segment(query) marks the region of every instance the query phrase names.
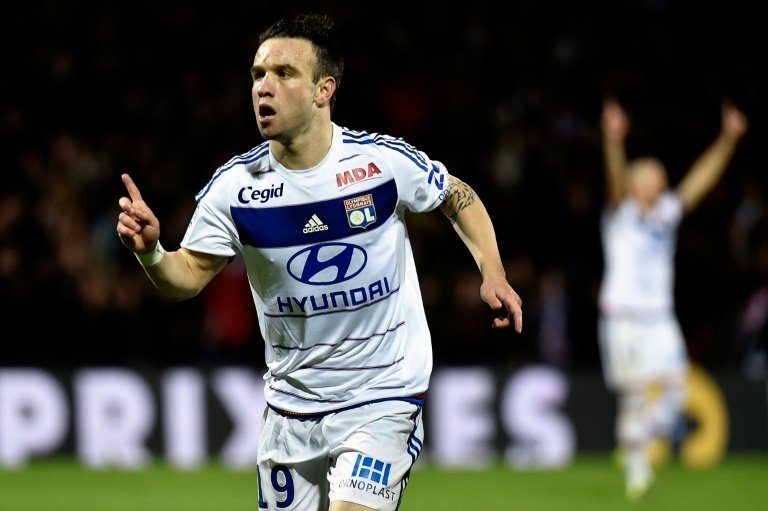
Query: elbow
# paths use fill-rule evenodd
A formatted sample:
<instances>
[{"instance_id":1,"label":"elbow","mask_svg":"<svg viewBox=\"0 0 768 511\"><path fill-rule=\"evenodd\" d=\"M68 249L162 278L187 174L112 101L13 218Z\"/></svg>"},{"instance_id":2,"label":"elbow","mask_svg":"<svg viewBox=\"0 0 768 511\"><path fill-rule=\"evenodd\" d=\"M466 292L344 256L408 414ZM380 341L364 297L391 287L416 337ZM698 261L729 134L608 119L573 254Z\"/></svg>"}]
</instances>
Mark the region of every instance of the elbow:
<instances>
[{"instance_id":1,"label":"elbow","mask_svg":"<svg viewBox=\"0 0 768 511\"><path fill-rule=\"evenodd\" d=\"M180 287L178 286L172 287L156 285L157 288L165 298L173 302L182 302L194 298L201 292L202 288L198 287Z\"/></svg>"},{"instance_id":2,"label":"elbow","mask_svg":"<svg viewBox=\"0 0 768 511\"><path fill-rule=\"evenodd\" d=\"M171 292L166 292L166 296L172 301L177 302L181 302L189 300L199 295L202 289L181 289L179 290L175 290Z\"/></svg>"},{"instance_id":3,"label":"elbow","mask_svg":"<svg viewBox=\"0 0 768 511\"><path fill-rule=\"evenodd\" d=\"M192 298L197 295L193 294L171 293L164 293L166 298L173 302L178 303L183 302Z\"/></svg>"}]
</instances>

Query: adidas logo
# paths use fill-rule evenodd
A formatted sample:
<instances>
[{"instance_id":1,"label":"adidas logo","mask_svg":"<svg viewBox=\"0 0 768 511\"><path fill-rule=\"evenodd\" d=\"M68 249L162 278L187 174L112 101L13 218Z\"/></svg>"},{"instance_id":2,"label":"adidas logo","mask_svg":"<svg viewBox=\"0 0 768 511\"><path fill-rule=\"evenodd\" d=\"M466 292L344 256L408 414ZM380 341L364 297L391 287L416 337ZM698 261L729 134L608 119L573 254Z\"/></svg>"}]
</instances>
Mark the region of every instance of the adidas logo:
<instances>
[{"instance_id":1,"label":"adidas logo","mask_svg":"<svg viewBox=\"0 0 768 511\"><path fill-rule=\"evenodd\" d=\"M315 213L312 216L305 225L302 232L306 234L322 231L326 231L330 228L325 224L322 221Z\"/></svg>"}]
</instances>

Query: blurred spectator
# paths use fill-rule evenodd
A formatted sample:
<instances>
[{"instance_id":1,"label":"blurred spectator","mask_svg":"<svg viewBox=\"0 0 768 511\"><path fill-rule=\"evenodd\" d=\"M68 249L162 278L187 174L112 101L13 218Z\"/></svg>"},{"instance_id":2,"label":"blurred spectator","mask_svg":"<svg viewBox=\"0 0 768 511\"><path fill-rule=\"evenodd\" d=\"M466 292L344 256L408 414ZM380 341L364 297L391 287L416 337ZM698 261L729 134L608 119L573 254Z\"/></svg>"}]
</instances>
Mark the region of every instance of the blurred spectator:
<instances>
[{"instance_id":1,"label":"blurred spectator","mask_svg":"<svg viewBox=\"0 0 768 511\"><path fill-rule=\"evenodd\" d=\"M258 323L251 293L247 280L246 268L241 256L237 256L227 265L201 293L203 318L204 342L200 364L253 365L263 366L263 356L255 358L262 353L254 349L259 343L261 338L258 327Z\"/></svg>"},{"instance_id":2,"label":"blurred spectator","mask_svg":"<svg viewBox=\"0 0 768 511\"><path fill-rule=\"evenodd\" d=\"M747 242L749 258L748 273L750 286L738 319L736 335L737 348L745 375L754 380L764 380L768 374L768 217L763 216L751 227Z\"/></svg>"}]
</instances>

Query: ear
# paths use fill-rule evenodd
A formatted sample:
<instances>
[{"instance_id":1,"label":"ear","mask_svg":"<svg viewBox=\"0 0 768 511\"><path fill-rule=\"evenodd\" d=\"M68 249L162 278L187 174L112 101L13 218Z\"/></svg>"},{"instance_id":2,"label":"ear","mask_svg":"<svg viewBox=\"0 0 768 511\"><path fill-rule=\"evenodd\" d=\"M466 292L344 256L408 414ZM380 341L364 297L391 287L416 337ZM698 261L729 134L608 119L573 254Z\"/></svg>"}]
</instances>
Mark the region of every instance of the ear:
<instances>
[{"instance_id":1,"label":"ear","mask_svg":"<svg viewBox=\"0 0 768 511\"><path fill-rule=\"evenodd\" d=\"M330 76L323 77L318 83L315 95L315 102L318 107L321 107L329 105L332 97L336 90L336 82L334 78Z\"/></svg>"}]
</instances>

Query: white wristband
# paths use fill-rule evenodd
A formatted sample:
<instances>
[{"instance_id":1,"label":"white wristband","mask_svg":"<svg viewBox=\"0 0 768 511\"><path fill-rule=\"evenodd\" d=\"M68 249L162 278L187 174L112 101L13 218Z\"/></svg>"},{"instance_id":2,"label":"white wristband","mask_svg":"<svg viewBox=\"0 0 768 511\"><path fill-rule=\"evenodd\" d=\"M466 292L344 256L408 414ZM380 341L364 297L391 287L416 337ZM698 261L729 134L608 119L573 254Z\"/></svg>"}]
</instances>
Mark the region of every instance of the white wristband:
<instances>
[{"instance_id":1,"label":"white wristband","mask_svg":"<svg viewBox=\"0 0 768 511\"><path fill-rule=\"evenodd\" d=\"M153 250L149 252L141 254L135 252L134 254L140 263L144 267L150 267L156 265L164 256L166 252L158 240Z\"/></svg>"}]
</instances>

